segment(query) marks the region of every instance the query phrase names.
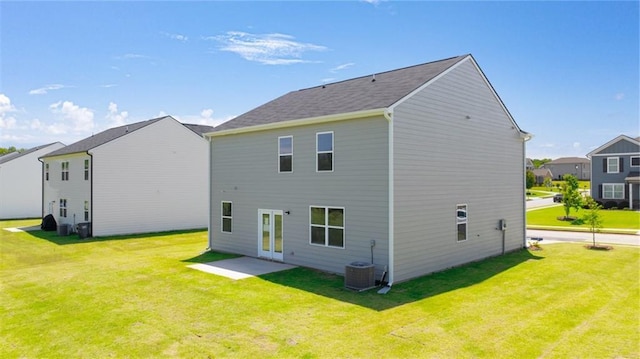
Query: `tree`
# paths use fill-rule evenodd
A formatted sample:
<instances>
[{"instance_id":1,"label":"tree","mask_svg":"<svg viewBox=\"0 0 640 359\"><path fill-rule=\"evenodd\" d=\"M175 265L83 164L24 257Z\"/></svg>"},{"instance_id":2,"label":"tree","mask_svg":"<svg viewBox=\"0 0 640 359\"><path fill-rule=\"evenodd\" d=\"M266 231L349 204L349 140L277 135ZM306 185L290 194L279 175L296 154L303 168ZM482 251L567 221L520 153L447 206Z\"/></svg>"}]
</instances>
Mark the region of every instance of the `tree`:
<instances>
[{"instance_id":1,"label":"tree","mask_svg":"<svg viewBox=\"0 0 640 359\"><path fill-rule=\"evenodd\" d=\"M13 146L6 148L0 147L0 156L10 153L18 151L14 146Z\"/></svg>"},{"instance_id":2,"label":"tree","mask_svg":"<svg viewBox=\"0 0 640 359\"><path fill-rule=\"evenodd\" d=\"M535 176L533 172L534 171L528 170L526 172L526 189L529 189L533 187L535 183Z\"/></svg>"},{"instance_id":3,"label":"tree","mask_svg":"<svg viewBox=\"0 0 640 359\"><path fill-rule=\"evenodd\" d=\"M543 183L545 187L546 187L548 191L550 191L553 185L551 178L547 177L546 176Z\"/></svg>"},{"instance_id":4,"label":"tree","mask_svg":"<svg viewBox=\"0 0 640 359\"><path fill-rule=\"evenodd\" d=\"M535 169L539 168L546 163L551 162L551 159L547 158L543 158L545 159L533 159L532 161Z\"/></svg>"},{"instance_id":5,"label":"tree","mask_svg":"<svg viewBox=\"0 0 640 359\"><path fill-rule=\"evenodd\" d=\"M564 182L561 186L561 193L563 196L562 202L564 207L565 215L565 219L568 219L571 208L573 208L577 211L581 208L582 204L582 197L579 191L579 183L576 177L570 174L565 174L563 177Z\"/></svg>"},{"instance_id":6,"label":"tree","mask_svg":"<svg viewBox=\"0 0 640 359\"><path fill-rule=\"evenodd\" d=\"M583 221L588 224L590 229L592 233L593 247L596 247L595 233L599 231L603 226L603 221L599 212L602 207L591 197L586 197L586 204L588 208L587 213L583 217Z\"/></svg>"}]
</instances>

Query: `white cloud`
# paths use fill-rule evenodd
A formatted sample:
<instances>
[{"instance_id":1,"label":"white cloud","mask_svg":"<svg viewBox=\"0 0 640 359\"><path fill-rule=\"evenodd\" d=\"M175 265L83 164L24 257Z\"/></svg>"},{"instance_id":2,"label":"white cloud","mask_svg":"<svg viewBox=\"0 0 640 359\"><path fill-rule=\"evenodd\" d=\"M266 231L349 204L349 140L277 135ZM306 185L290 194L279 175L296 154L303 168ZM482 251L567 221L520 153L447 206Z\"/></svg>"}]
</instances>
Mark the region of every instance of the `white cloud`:
<instances>
[{"instance_id":1,"label":"white cloud","mask_svg":"<svg viewBox=\"0 0 640 359\"><path fill-rule=\"evenodd\" d=\"M234 31L230 31L223 35L203 38L207 40L214 40L222 43L221 50L235 53L247 60L269 65L285 65L310 62L302 59L302 55L306 52L313 51L324 51L328 49L323 46L299 42L295 41L293 36L278 33L270 34L252 34L244 32Z\"/></svg>"},{"instance_id":2,"label":"white cloud","mask_svg":"<svg viewBox=\"0 0 640 359\"><path fill-rule=\"evenodd\" d=\"M11 101L9 97L1 93L0 94L0 129L5 129L5 130L17 128L17 120L13 117L8 114L16 111L15 107L11 104Z\"/></svg>"},{"instance_id":3,"label":"white cloud","mask_svg":"<svg viewBox=\"0 0 640 359\"><path fill-rule=\"evenodd\" d=\"M94 115L93 111L87 108L80 107L69 101L60 101L49 106L52 113L61 115L63 120L70 122L70 126L65 123L59 124L54 124L56 131L65 131L63 132L54 132L57 133L63 133L70 129L75 132L90 132L94 127L94 123L93 119Z\"/></svg>"},{"instance_id":4,"label":"white cloud","mask_svg":"<svg viewBox=\"0 0 640 359\"><path fill-rule=\"evenodd\" d=\"M580 149L581 145L580 142L574 142L572 146L575 149Z\"/></svg>"},{"instance_id":5,"label":"white cloud","mask_svg":"<svg viewBox=\"0 0 640 359\"><path fill-rule=\"evenodd\" d=\"M188 41L188 37L185 35L179 34L175 34L163 32L161 32L161 34L171 39L176 40L183 42L187 42Z\"/></svg>"},{"instance_id":6,"label":"white cloud","mask_svg":"<svg viewBox=\"0 0 640 359\"><path fill-rule=\"evenodd\" d=\"M140 54L132 53L128 53L123 55L117 56L115 58L120 60L127 59L143 59L148 58L148 56Z\"/></svg>"},{"instance_id":7,"label":"white cloud","mask_svg":"<svg viewBox=\"0 0 640 359\"><path fill-rule=\"evenodd\" d=\"M110 101L108 108L108 113L105 117L108 121L110 127L116 127L121 126L127 123L128 113L127 111L123 111L118 114L118 108L116 103Z\"/></svg>"},{"instance_id":8,"label":"white cloud","mask_svg":"<svg viewBox=\"0 0 640 359\"><path fill-rule=\"evenodd\" d=\"M624 99L625 95L624 93L616 93L614 97L616 101L619 101Z\"/></svg>"},{"instance_id":9,"label":"white cloud","mask_svg":"<svg viewBox=\"0 0 640 359\"><path fill-rule=\"evenodd\" d=\"M355 63L347 63L340 65L329 70L333 73L346 69L355 65Z\"/></svg>"},{"instance_id":10,"label":"white cloud","mask_svg":"<svg viewBox=\"0 0 640 359\"><path fill-rule=\"evenodd\" d=\"M101 85L98 87L105 88L110 88L118 86L117 84L103 84L105 85Z\"/></svg>"},{"instance_id":11,"label":"white cloud","mask_svg":"<svg viewBox=\"0 0 640 359\"><path fill-rule=\"evenodd\" d=\"M213 117L214 111L211 109L203 109L199 115L186 115L182 116L174 115L173 117L177 120L182 123L195 124L213 126L217 126L227 121L236 117L237 116L229 116L217 118ZM166 116L165 112L161 112L159 116Z\"/></svg>"},{"instance_id":12,"label":"white cloud","mask_svg":"<svg viewBox=\"0 0 640 359\"><path fill-rule=\"evenodd\" d=\"M64 88L65 88L65 86L61 84L52 84L50 85L46 85L43 87L35 89L29 91L29 95L39 95L46 94L49 92L47 91L58 90Z\"/></svg>"}]
</instances>

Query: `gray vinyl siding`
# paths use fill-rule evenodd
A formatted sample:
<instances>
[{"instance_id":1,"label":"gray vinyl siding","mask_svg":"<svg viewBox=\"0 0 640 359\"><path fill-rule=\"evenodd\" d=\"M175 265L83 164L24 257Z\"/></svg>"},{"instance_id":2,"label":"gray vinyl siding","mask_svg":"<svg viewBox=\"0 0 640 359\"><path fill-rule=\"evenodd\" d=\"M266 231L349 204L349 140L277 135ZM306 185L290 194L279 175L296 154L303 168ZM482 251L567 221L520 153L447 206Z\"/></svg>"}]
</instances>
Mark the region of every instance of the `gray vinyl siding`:
<instances>
[{"instance_id":1,"label":"gray vinyl siding","mask_svg":"<svg viewBox=\"0 0 640 359\"><path fill-rule=\"evenodd\" d=\"M284 262L344 274L344 266L354 261L371 261L370 239L376 240L373 259L380 273L388 261L388 146L388 124L384 117L336 122L213 137L210 154L212 163L211 196L210 242L212 249L252 256L258 256L258 208L291 211L283 216ZM345 211L345 249L311 245L309 239L309 206L343 207ZM316 172L316 132L334 131L334 172ZM278 136L293 136L293 173L278 173ZM221 233L221 201L232 201L232 233Z\"/></svg>"},{"instance_id":2,"label":"gray vinyl siding","mask_svg":"<svg viewBox=\"0 0 640 359\"><path fill-rule=\"evenodd\" d=\"M622 155L618 154L602 155L592 155L592 170L591 195L595 200L602 201L606 201L609 199L603 199L601 195L601 186L603 183L610 184L624 184L624 199L628 201L630 198L629 187L625 180L630 172L636 172L640 171L640 167L636 166L631 166L631 157L640 156L640 151L633 154ZM623 164L623 170L618 173L607 173L602 162L610 157L617 157ZM636 201L640 199L640 187L636 184L634 184L632 197Z\"/></svg>"},{"instance_id":3,"label":"gray vinyl siding","mask_svg":"<svg viewBox=\"0 0 640 359\"><path fill-rule=\"evenodd\" d=\"M638 153L639 149L637 144L634 144L626 140L622 139L599 151L598 151L597 155L612 154L619 154Z\"/></svg>"},{"instance_id":4,"label":"gray vinyl siding","mask_svg":"<svg viewBox=\"0 0 640 359\"><path fill-rule=\"evenodd\" d=\"M208 165L207 160L208 142L172 118L167 117L95 148L91 150L93 163L93 204L92 223L94 236L166 231L199 228L206 228L208 215L207 189L208 185Z\"/></svg>"},{"instance_id":5,"label":"gray vinyl siding","mask_svg":"<svg viewBox=\"0 0 640 359\"><path fill-rule=\"evenodd\" d=\"M502 253L502 231L497 229L499 219L506 219L508 226L506 233L506 251L514 250L524 245L524 145L517 129L471 62L466 61L395 108L394 117L394 236L395 282ZM468 240L461 242L456 240L456 204L468 204Z\"/></svg>"}]
</instances>

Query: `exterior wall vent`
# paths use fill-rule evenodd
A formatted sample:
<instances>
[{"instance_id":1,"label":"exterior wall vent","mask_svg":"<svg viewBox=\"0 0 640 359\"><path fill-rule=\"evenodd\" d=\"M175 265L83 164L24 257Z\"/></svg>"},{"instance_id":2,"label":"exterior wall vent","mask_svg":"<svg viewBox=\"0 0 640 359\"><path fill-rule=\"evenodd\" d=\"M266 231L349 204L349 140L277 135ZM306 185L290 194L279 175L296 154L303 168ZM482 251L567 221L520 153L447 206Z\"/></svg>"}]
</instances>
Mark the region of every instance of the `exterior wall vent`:
<instances>
[{"instance_id":1,"label":"exterior wall vent","mask_svg":"<svg viewBox=\"0 0 640 359\"><path fill-rule=\"evenodd\" d=\"M375 266L372 264L364 262L353 262L345 267L345 287L351 289L360 291L372 288L375 286L374 271L375 273Z\"/></svg>"}]
</instances>

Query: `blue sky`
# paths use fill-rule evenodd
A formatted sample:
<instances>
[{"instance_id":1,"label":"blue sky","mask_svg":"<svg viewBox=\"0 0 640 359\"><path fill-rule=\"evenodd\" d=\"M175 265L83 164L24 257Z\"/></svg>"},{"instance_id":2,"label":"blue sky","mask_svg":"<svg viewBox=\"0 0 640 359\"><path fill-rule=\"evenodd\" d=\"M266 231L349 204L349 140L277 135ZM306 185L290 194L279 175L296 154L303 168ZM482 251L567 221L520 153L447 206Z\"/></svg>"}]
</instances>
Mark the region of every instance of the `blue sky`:
<instances>
[{"instance_id":1,"label":"blue sky","mask_svg":"<svg viewBox=\"0 0 640 359\"><path fill-rule=\"evenodd\" d=\"M527 145L528 158L582 156L619 135L640 136L639 121L639 2L397 2L387 1L307 2L32 2L0 1L0 147L28 147L58 141L69 144L113 126L136 122L168 114L184 122L216 125L293 90L471 53L521 128L535 136Z\"/></svg>"}]
</instances>

